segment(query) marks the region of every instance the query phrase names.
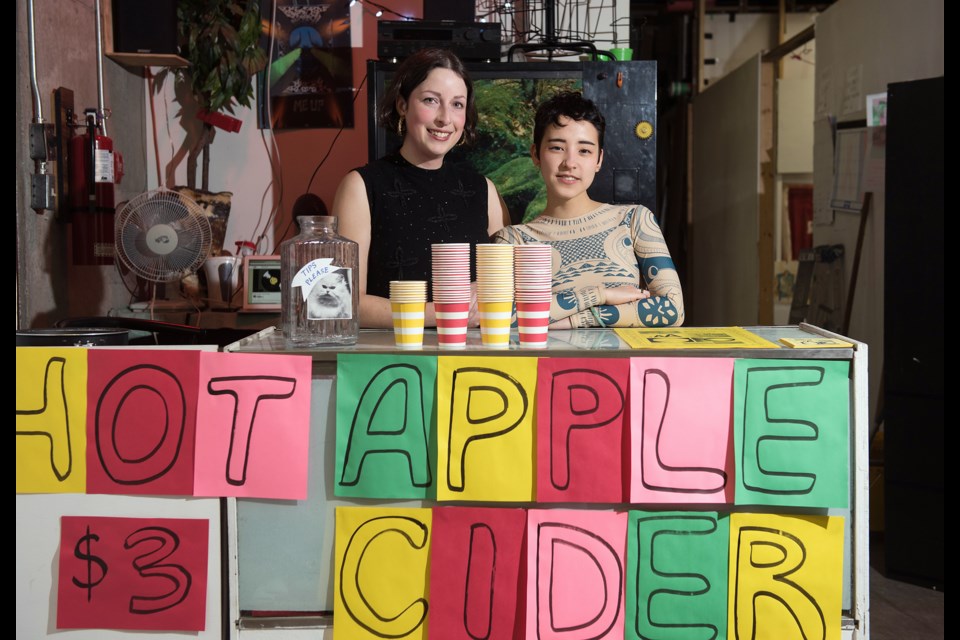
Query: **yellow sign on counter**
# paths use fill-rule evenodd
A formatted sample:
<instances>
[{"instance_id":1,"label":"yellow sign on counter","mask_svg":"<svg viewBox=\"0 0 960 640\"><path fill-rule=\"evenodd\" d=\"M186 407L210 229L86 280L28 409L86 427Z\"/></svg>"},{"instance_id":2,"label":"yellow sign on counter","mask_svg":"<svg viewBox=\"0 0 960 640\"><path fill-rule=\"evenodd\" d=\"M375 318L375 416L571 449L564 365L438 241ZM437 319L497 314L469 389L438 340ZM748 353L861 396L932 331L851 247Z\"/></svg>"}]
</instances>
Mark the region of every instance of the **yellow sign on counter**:
<instances>
[{"instance_id":1,"label":"yellow sign on counter","mask_svg":"<svg viewBox=\"0 0 960 640\"><path fill-rule=\"evenodd\" d=\"M814 337L794 338L780 338L780 342L789 347L794 348L853 348L854 344L850 342L836 338L821 336L812 336Z\"/></svg>"},{"instance_id":2,"label":"yellow sign on counter","mask_svg":"<svg viewBox=\"0 0 960 640\"><path fill-rule=\"evenodd\" d=\"M708 349L781 348L776 344L768 341L740 327L680 327L676 328L618 328L614 331L634 349Z\"/></svg>"}]
</instances>

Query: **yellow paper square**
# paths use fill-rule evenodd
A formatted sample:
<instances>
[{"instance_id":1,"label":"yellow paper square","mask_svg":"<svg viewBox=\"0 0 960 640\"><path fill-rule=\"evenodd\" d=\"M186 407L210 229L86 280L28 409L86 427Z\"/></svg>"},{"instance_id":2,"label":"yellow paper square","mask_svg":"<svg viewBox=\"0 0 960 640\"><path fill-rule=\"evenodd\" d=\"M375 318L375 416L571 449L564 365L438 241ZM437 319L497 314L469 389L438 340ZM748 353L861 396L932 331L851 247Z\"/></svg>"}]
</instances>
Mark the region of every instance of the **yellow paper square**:
<instances>
[{"instance_id":1,"label":"yellow paper square","mask_svg":"<svg viewBox=\"0 0 960 640\"><path fill-rule=\"evenodd\" d=\"M839 640L842 602L844 520L838 516L813 516L734 513L730 518L728 637L758 640L781 640L785 638L822 638L826 640Z\"/></svg>"},{"instance_id":2,"label":"yellow paper square","mask_svg":"<svg viewBox=\"0 0 960 640\"><path fill-rule=\"evenodd\" d=\"M537 377L537 357L454 357L438 358L437 390L438 439L437 500L507 501L529 502L534 499L534 471L536 418L534 405Z\"/></svg>"},{"instance_id":3,"label":"yellow paper square","mask_svg":"<svg viewBox=\"0 0 960 640\"><path fill-rule=\"evenodd\" d=\"M16 351L16 493L84 493L86 489L86 458L87 368L87 349L72 347L51 348L43 347L18 347Z\"/></svg>"},{"instance_id":4,"label":"yellow paper square","mask_svg":"<svg viewBox=\"0 0 960 640\"><path fill-rule=\"evenodd\" d=\"M334 595L334 640L356 640L362 638L403 638L407 640L423 640L427 638L427 620L429 589L430 534L432 530L432 511L428 508L338 507L336 512Z\"/></svg>"},{"instance_id":5,"label":"yellow paper square","mask_svg":"<svg viewBox=\"0 0 960 640\"><path fill-rule=\"evenodd\" d=\"M852 348L854 345L850 342L830 337L816 336L811 337L795 338L784 337L779 340L783 344L792 348Z\"/></svg>"}]
</instances>

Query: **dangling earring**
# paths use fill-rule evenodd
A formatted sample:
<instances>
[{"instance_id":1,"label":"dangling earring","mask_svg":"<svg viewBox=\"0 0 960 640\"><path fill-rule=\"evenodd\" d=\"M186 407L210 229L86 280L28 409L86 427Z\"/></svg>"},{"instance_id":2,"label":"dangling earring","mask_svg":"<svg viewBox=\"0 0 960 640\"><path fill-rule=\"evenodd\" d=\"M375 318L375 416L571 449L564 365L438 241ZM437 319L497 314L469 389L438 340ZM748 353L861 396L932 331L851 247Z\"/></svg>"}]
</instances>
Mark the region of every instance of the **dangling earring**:
<instances>
[{"instance_id":1,"label":"dangling earring","mask_svg":"<svg viewBox=\"0 0 960 640\"><path fill-rule=\"evenodd\" d=\"M465 134L462 133L460 138L456 146L464 146L466 145Z\"/></svg>"},{"instance_id":2,"label":"dangling earring","mask_svg":"<svg viewBox=\"0 0 960 640\"><path fill-rule=\"evenodd\" d=\"M405 119L402 115L398 120L397 127L397 134L400 138L404 136L405 128L404 123Z\"/></svg>"}]
</instances>

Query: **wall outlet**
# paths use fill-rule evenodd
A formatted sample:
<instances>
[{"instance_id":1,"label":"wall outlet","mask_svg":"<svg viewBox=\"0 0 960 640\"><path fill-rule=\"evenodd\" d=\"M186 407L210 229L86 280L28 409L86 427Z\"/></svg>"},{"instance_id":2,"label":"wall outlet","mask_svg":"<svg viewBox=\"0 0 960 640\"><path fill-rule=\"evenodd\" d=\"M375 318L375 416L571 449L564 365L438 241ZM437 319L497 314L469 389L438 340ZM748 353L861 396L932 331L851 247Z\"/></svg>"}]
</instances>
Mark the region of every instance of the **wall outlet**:
<instances>
[{"instance_id":1,"label":"wall outlet","mask_svg":"<svg viewBox=\"0 0 960 640\"><path fill-rule=\"evenodd\" d=\"M45 210L53 210L55 206L54 176L50 174L33 174L31 177L31 208L39 213Z\"/></svg>"},{"instance_id":2,"label":"wall outlet","mask_svg":"<svg viewBox=\"0 0 960 640\"><path fill-rule=\"evenodd\" d=\"M55 133L55 129L52 124L35 122L30 124L29 137L29 155L32 160L46 162L52 156Z\"/></svg>"}]
</instances>

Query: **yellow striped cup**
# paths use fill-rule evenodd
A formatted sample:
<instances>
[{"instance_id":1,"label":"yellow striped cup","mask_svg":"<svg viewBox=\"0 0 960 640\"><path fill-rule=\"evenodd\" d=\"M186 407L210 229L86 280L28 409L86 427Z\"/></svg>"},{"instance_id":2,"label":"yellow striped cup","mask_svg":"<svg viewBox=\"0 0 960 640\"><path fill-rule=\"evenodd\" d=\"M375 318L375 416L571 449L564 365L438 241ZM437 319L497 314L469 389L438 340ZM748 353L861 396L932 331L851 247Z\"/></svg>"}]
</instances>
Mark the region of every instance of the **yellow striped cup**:
<instances>
[{"instance_id":1,"label":"yellow striped cup","mask_svg":"<svg viewBox=\"0 0 960 640\"><path fill-rule=\"evenodd\" d=\"M415 302L413 303L391 303L395 339L395 343L398 348L421 348L423 343L425 302Z\"/></svg>"},{"instance_id":2,"label":"yellow striped cup","mask_svg":"<svg viewBox=\"0 0 960 640\"><path fill-rule=\"evenodd\" d=\"M482 302L478 302L480 317L481 341L484 346L498 347L503 348L509 346L513 305L512 301L500 302Z\"/></svg>"}]
</instances>

